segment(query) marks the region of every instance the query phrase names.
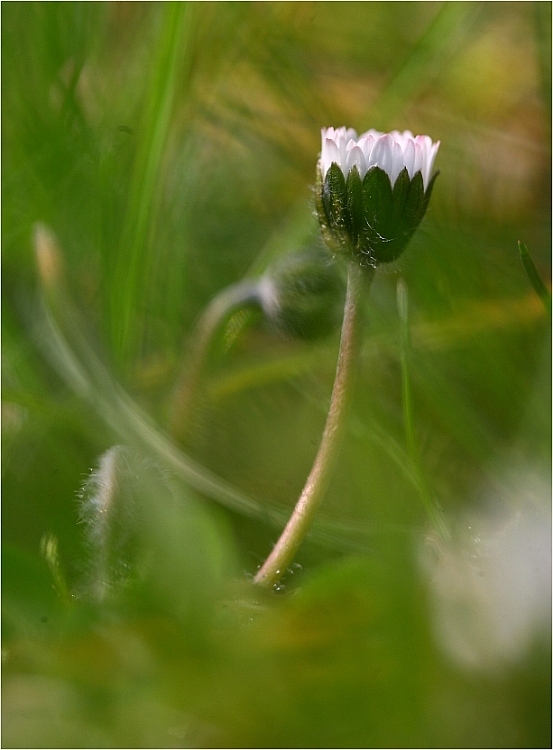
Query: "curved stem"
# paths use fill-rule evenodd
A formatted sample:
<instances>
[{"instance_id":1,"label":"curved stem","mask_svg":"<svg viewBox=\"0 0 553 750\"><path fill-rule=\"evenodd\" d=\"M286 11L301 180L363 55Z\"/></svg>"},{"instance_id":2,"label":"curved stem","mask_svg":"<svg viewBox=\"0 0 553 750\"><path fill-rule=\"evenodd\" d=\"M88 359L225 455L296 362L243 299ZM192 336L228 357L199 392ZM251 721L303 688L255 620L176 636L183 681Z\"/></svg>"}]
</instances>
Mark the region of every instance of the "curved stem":
<instances>
[{"instance_id":1,"label":"curved stem","mask_svg":"<svg viewBox=\"0 0 553 750\"><path fill-rule=\"evenodd\" d=\"M360 298L375 274L373 270L350 263L348 273L348 284L337 367L328 415L317 456L302 492L290 519L271 553L255 577L254 582L261 585L270 586L280 578L295 555L310 527L314 516L327 490L341 443L347 418L349 399L361 343L361 321Z\"/></svg>"},{"instance_id":2,"label":"curved stem","mask_svg":"<svg viewBox=\"0 0 553 750\"><path fill-rule=\"evenodd\" d=\"M237 309L248 304L252 305L258 302L259 294L259 282L245 281L233 285L220 292L209 304L199 319L191 338L192 344L185 358L174 394L170 419L170 433L175 440L182 441L188 432L201 374L210 351L215 334Z\"/></svg>"}]
</instances>

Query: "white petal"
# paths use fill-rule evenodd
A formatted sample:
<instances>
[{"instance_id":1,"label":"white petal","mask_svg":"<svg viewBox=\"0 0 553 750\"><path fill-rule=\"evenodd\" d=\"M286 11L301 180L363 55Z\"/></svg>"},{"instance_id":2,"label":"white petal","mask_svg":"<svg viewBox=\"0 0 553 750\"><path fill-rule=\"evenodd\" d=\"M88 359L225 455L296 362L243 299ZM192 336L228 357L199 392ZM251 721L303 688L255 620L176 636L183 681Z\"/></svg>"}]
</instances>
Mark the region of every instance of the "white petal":
<instances>
[{"instance_id":1,"label":"white petal","mask_svg":"<svg viewBox=\"0 0 553 750\"><path fill-rule=\"evenodd\" d=\"M415 155L413 167L413 177L418 171L422 171L423 165L423 148L419 142L415 139L414 144Z\"/></svg>"},{"instance_id":2,"label":"white petal","mask_svg":"<svg viewBox=\"0 0 553 750\"><path fill-rule=\"evenodd\" d=\"M362 149L358 145L354 145L349 151L347 157L345 174L348 174L355 164L362 179L367 171L365 156Z\"/></svg>"},{"instance_id":3,"label":"white petal","mask_svg":"<svg viewBox=\"0 0 553 750\"><path fill-rule=\"evenodd\" d=\"M355 129L349 128L344 128L344 136L346 140L347 141L352 140L357 141L357 133Z\"/></svg>"},{"instance_id":4,"label":"white petal","mask_svg":"<svg viewBox=\"0 0 553 750\"><path fill-rule=\"evenodd\" d=\"M376 141L375 137L371 134L367 134L359 138L358 145L362 150L364 154L366 162L367 168L371 165L370 159L373 148Z\"/></svg>"},{"instance_id":5,"label":"white petal","mask_svg":"<svg viewBox=\"0 0 553 750\"><path fill-rule=\"evenodd\" d=\"M413 172L415 156L415 148L413 139L408 139L405 144L403 157L404 161L404 165L407 169L410 180L413 176L414 172Z\"/></svg>"},{"instance_id":6,"label":"white petal","mask_svg":"<svg viewBox=\"0 0 553 750\"><path fill-rule=\"evenodd\" d=\"M391 177L393 163L392 150L392 141L390 135L384 135L376 142L371 155L371 162L382 169Z\"/></svg>"},{"instance_id":7,"label":"white petal","mask_svg":"<svg viewBox=\"0 0 553 750\"><path fill-rule=\"evenodd\" d=\"M338 143L344 136L346 129L343 125L342 127L336 128L334 132L334 140Z\"/></svg>"},{"instance_id":8,"label":"white petal","mask_svg":"<svg viewBox=\"0 0 553 750\"><path fill-rule=\"evenodd\" d=\"M350 154L349 153L351 149L357 146L357 141L354 139L352 139L351 138L347 141L346 146L346 153Z\"/></svg>"},{"instance_id":9,"label":"white petal","mask_svg":"<svg viewBox=\"0 0 553 750\"><path fill-rule=\"evenodd\" d=\"M338 148L334 140L327 137L323 143L321 155L322 177L323 177L323 181L332 163L337 163L341 168L340 156Z\"/></svg>"},{"instance_id":10,"label":"white petal","mask_svg":"<svg viewBox=\"0 0 553 750\"><path fill-rule=\"evenodd\" d=\"M395 130L389 133L389 134L394 142L402 142L403 140L403 136L399 131Z\"/></svg>"},{"instance_id":11,"label":"white petal","mask_svg":"<svg viewBox=\"0 0 553 750\"><path fill-rule=\"evenodd\" d=\"M338 128L322 128L321 133L322 146L320 161L324 179L332 163L337 163L346 178L353 166L356 165L362 178L370 166L377 165L387 173L393 186L402 169L406 167L411 180L417 171L421 171L425 191L431 176L434 162L440 143L433 143L430 137L426 135L414 136L410 130L399 131L394 130L386 134L371 128L358 137L354 129L343 126Z\"/></svg>"},{"instance_id":12,"label":"white petal","mask_svg":"<svg viewBox=\"0 0 553 750\"><path fill-rule=\"evenodd\" d=\"M339 150L340 158L339 166L340 166L345 176L346 174L345 167L347 159L347 143L346 139L344 134L344 136L340 138L337 144Z\"/></svg>"},{"instance_id":13,"label":"white petal","mask_svg":"<svg viewBox=\"0 0 553 750\"><path fill-rule=\"evenodd\" d=\"M325 140L328 139L335 140L335 129L331 127L327 128L322 128L321 131L321 141L324 147Z\"/></svg>"},{"instance_id":14,"label":"white petal","mask_svg":"<svg viewBox=\"0 0 553 750\"><path fill-rule=\"evenodd\" d=\"M423 150L425 153L429 151L432 145L432 141L430 137L426 135L420 135L416 136L416 142L420 143L423 148Z\"/></svg>"},{"instance_id":15,"label":"white petal","mask_svg":"<svg viewBox=\"0 0 553 750\"><path fill-rule=\"evenodd\" d=\"M432 145L429 153L426 166L425 173L423 171L423 177L425 191L428 186L431 176L433 168L434 161L438 150L440 145L439 141Z\"/></svg>"},{"instance_id":16,"label":"white petal","mask_svg":"<svg viewBox=\"0 0 553 750\"><path fill-rule=\"evenodd\" d=\"M392 168L390 176L392 187L404 166L404 162L403 153L400 143L394 142L392 146Z\"/></svg>"},{"instance_id":17,"label":"white petal","mask_svg":"<svg viewBox=\"0 0 553 750\"><path fill-rule=\"evenodd\" d=\"M381 132L373 129L369 129L369 130L362 134L359 139L360 140L365 137L372 137L374 141L378 140L378 139L384 135L385 134Z\"/></svg>"}]
</instances>

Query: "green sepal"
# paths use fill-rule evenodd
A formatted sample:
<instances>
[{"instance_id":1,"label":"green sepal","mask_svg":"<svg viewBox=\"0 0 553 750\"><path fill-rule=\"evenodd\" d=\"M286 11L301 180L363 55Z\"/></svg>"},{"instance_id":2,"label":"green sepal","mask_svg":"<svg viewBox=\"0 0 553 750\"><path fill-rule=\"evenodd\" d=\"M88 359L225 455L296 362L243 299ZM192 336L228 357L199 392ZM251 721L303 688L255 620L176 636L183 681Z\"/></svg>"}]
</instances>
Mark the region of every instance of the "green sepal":
<instances>
[{"instance_id":1,"label":"green sepal","mask_svg":"<svg viewBox=\"0 0 553 750\"><path fill-rule=\"evenodd\" d=\"M315 206L319 221L321 225L328 225L328 217L326 214L326 210L323 203L323 188L324 182L322 176L322 170L320 161L317 166L316 174L315 197Z\"/></svg>"},{"instance_id":2,"label":"green sepal","mask_svg":"<svg viewBox=\"0 0 553 750\"><path fill-rule=\"evenodd\" d=\"M346 179L336 163L332 163L323 182L320 163L317 172L316 205L324 241L335 252L343 252L355 257L363 257L373 264L390 262L398 258L405 248L422 219L427 209L437 173L433 175L426 192L420 170L410 180L407 168L403 168L392 187L390 177L379 167L373 166L361 181L357 166L351 169Z\"/></svg>"},{"instance_id":3,"label":"green sepal","mask_svg":"<svg viewBox=\"0 0 553 750\"><path fill-rule=\"evenodd\" d=\"M315 191L315 206L323 239L328 248L333 252L342 252L344 243L343 238L340 233L331 228L331 219L328 214L324 200L325 180L323 180L321 164L319 160L317 167Z\"/></svg>"},{"instance_id":4,"label":"green sepal","mask_svg":"<svg viewBox=\"0 0 553 750\"><path fill-rule=\"evenodd\" d=\"M393 202L392 217L392 222L393 226L399 227L400 224L403 224L403 215L408 194L410 186L410 180L407 168L404 167L397 178L392 191Z\"/></svg>"},{"instance_id":5,"label":"green sepal","mask_svg":"<svg viewBox=\"0 0 553 750\"><path fill-rule=\"evenodd\" d=\"M363 207L365 224L377 233L386 236L392 215L392 189L390 179L386 172L379 167L372 167L365 176L362 187Z\"/></svg>"},{"instance_id":6,"label":"green sepal","mask_svg":"<svg viewBox=\"0 0 553 750\"><path fill-rule=\"evenodd\" d=\"M353 166L348 175L346 183L347 201L351 236L354 243L357 244L360 233L363 227L364 220L363 211L362 183L357 166Z\"/></svg>"},{"instance_id":7,"label":"green sepal","mask_svg":"<svg viewBox=\"0 0 553 750\"><path fill-rule=\"evenodd\" d=\"M422 172L418 171L411 180L404 208L402 224L406 232L412 232L418 225L424 213L424 202L425 194L422 176Z\"/></svg>"},{"instance_id":8,"label":"green sepal","mask_svg":"<svg viewBox=\"0 0 553 750\"><path fill-rule=\"evenodd\" d=\"M337 229L341 231L348 228L346 181L341 169L336 163L333 162L326 175L323 186L322 195L323 204L328 218L330 228L334 230Z\"/></svg>"},{"instance_id":9,"label":"green sepal","mask_svg":"<svg viewBox=\"0 0 553 750\"><path fill-rule=\"evenodd\" d=\"M358 244L359 252L370 258L372 263L386 262L390 260L388 247L393 229L392 223L393 207L393 197L392 188L389 176L379 167L372 167L365 176L362 187L363 209L363 219L362 236Z\"/></svg>"},{"instance_id":10,"label":"green sepal","mask_svg":"<svg viewBox=\"0 0 553 750\"><path fill-rule=\"evenodd\" d=\"M323 231L325 241L333 252L349 253L352 247L351 224L347 204L347 195L345 178L339 166L334 162L327 172L322 187L321 198L325 216L327 220L326 225L329 231Z\"/></svg>"}]
</instances>

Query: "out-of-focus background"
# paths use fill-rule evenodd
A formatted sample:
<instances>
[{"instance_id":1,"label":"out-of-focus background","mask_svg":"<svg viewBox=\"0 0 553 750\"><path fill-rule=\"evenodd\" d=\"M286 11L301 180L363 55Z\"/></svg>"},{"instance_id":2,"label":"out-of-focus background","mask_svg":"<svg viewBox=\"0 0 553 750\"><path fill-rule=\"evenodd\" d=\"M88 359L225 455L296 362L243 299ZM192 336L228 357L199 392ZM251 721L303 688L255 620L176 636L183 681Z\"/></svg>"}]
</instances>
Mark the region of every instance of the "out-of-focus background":
<instances>
[{"instance_id":1,"label":"out-of-focus background","mask_svg":"<svg viewBox=\"0 0 553 750\"><path fill-rule=\"evenodd\" d=\"M2 398L3 746L22 747L550 747L551 491L551 319L520 262L517 240L525 242L539 274L550 289L551 191L551 4L499 3L18 3L2 7ZM441 144L436 164L440 172L426 218L400 260L379 270L366 303L367 329L345 445L312 534L275 592L256 591L250 580L275 541L310 469L323 428L337 355L339 320L316 337L295 335L254 308L238 309L221 322L201 368L193 406L179 435L170 431L180 384L206 306L232 284L258 279L299 252L324 251L312 207L321 126L427 133ZM395 300L400 278L408 293L410 345L407 349ZM324 256L324 266L342 290L343 268ZM401 396L406 381L412 396L407 418Z\"/></svg>"}]
</instances>

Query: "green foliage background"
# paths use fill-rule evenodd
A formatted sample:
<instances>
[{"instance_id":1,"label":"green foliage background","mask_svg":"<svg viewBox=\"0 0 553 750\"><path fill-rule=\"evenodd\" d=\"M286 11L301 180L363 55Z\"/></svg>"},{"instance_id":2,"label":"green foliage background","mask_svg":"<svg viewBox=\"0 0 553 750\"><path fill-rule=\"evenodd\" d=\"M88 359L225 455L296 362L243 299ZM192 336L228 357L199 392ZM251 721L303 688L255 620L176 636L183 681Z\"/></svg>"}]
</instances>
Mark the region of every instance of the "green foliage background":
<instances>
[{"instance_id":1,"label":"green foliage background","mask_svg":"<svg viewBox=\"0 0 553 750\"><path fill-rule=\"evenodd\" d=\"M550 472L550 321L518 258L517 240L524 240L542 277L550 287L551 188L551 7L549 3L13 3L2 6L3 654L3 746L11 747L550 747L550 638L537 639L515 662L471 671L451 661L438 645L428 583L418 562L429 533L424 508L408 457L402 416L401 330L396 305L396 283L401 276L409 289L413 426L429 490L452 528L491 494L507 508L531 474L548 484ZM307 476L322 430L336 359L338 332L312 343L284 337L252 315L233 315L204 373L203 398L186 443L176 446L167 435L174 387L194 323L212 297L228 285L258 275L287 253L320 245L311 194L322 126L410 130L440 139L439 175L428 214L403 257L378 273L366 305L369 322L346 445L318 523L279 592L257 592L249 581L273 544ZM113 531L109 594L97 597L98 553L82 521L83 505L94 492L86 478L110 446L123 444L125 512ZM37 275L32 232L41 221L57 236L60 267Z\"/></svg>"}]
</instances>

